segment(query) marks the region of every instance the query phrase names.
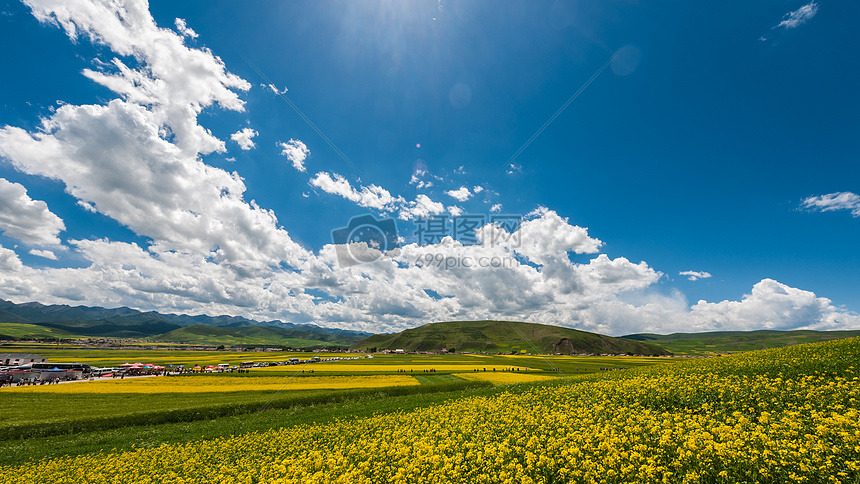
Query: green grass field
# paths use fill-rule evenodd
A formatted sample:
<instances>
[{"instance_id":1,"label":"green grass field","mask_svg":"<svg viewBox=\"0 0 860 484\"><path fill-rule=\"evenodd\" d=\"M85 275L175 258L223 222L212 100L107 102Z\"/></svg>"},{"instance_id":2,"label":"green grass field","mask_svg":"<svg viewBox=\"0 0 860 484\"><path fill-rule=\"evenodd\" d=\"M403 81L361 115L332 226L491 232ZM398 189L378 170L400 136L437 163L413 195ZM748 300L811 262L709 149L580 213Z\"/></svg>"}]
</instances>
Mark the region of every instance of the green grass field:
<instances>
[{"instance_id":1,"label":"green grass field","mask_svg":"<svg viewBox=\"0 0 860 484\"><path fill-rule=\"evenodd\" d=\"M667 335L645 334L630 335L625 337L645 342L657 344L674 354L683 355L704 355L733 353L791 346L795 345L855 337L860 335L860 331L775 331L764 330L760 331L736 332L680 333Z\"/></svg>"},{"instance_id":2,"label":"green grass field","mask_svg":"<svg viewBox=\"0 0 860 484\"><path fill-rule=\"evenodd\" d=\"M210 438L283 425L410 409L468 395L492 393L502 389L480 379L480 374L506 373L514 377L537 375L554 379L580 378L609 369L631 368L678 362L677 358L449 355L380 354L370 358L251 369L248 373L205 374L75 383L56 385L0 389L0 464L16 464L25 459L92 452L98 450L184 441L196 438ZM128 362L183 365L236 364L245 361L279 361L296 358L353 356L357 354L264 352L223 352L84 349L66 349L46 345L29 350L48 358L49 362L81 362L96 366L113 366ZM337 388L344 380L389 377L413 380L413 385L376 388ZM234 384L237 391L202 391L194 393L169 392L165 389L202 378L210 380L222 390ZM157 383L152 393L124 393L108 390L119 385L126 386ZM290 384L335 381L329 389L292 390ZM247 390L262 382L275 382L275 390ZM457 374L477 375L477 382L461 378Z\"/></svg>"},{"instance_id":3,"label":"green grass field","mask_svg":"<svg viewBox=\"0 0 860 484\"><path fill-rule=\"evenodd\" d=\"M159 393L129 397L105 392L53 394L53 388L0 392L0 405L16 410L0 433L0 481L6 482L272 482L333 482L347 474L358 482L497 482L494 477L509 471L507 482L860 482L860 439L857 367L860 339L850 339L704 359L682 358L597 358L448 355L395 355L355 361L351 372L339 367L351 362L332 362L331 371L297 374L280 368L262 369L246 374L210 375L213 381L247 387L271 379L341 381L345 378L415 379L409 386L311 392ZM539 383L499 385L463 381L463 375L523 376L538 375L548 379ZM182 387L207 375L127 380L116 384L135 385L148 379ZM522 365L521 371L468 371L480 361L491 367ZM70 409L103 415L74 426ZM56 385L97 389L100 382ZM95 351L91 358L104 360L117 357ZM623 364L630 371L602 371L598 368L617 368ZM150 409L143 416L124 411L142 408ZM52 414L52 407L62 407L65 414Z\"/></svg>"},{"instance_id":4,"label":"green grass field","mask_svg":"<svg viewBox=\"0 0 860 484\"><path fill-rule=\"evenodd\" d=\"M15 323L0 323L0 340L33 338L31 339L76 339L81 337L60 329L41 326L33 324Z\"/></svg>"}]
</instances>

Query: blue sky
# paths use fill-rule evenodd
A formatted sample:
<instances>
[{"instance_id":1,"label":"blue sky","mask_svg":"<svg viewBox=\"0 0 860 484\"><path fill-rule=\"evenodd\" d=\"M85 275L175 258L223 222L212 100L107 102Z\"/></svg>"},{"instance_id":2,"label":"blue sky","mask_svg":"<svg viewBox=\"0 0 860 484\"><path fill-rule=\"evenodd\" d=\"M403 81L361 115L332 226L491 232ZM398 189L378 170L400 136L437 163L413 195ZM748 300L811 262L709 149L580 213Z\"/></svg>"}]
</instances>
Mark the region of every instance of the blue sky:
<instances>
[{"instance_id":1,"label":"blue sky","mask_svg":"<svg viewBox=\"0 0 860 484\"><path fill-rule=\"evenodd\" d=\"M0 34L8 47L0 55L0 297L17 301L132 307L170 312L229 314L386 332L438 320L495 318L533 321L613 334L731 329L860 328L860 259L855 248L860 237L860 93L860 45L851 25L860 8L852 2L761 1L714 6L675 3L422 1L158 2L107 6L97 2L3 1ZM499 214L522 217L519 229L484 227L476 246L449 239L437 246L414 235L427 217L483 216L488 225ZM385 253L332 239L332 232L364 214L396 222L399 250ZM596 73L593 81L560 113L559 109Z\"/></svg>"}]
</instances>

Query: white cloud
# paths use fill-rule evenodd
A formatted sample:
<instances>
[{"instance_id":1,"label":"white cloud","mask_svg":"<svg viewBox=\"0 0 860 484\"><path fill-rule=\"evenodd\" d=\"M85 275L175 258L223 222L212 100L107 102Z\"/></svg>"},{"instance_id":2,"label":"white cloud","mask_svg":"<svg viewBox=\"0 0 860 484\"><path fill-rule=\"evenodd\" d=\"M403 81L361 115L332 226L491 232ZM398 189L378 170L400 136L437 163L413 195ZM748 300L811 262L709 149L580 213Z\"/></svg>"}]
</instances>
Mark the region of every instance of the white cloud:
<instances>
[{"instance_id":1,"label":"white cloud","mask_svg":"<svg viewBox=\"0 0 860 484\"><path fill-rule=\"evenodd\" d=\"M680 274L678 275L687 276L690 281L695 281L699 279L703 279L712 277L710 273L703 271L683 271L678 273Z\"/></svg>"},{"instance_id":2,"label":"white cloud","mask_svg":"<svg viewBox=\"0 0 860 484\"><path fill-rule=\"evenodd\" d=\"M464 208L457 206L448 206L447 209L447 213L451 215L453 217L457 217L461 216L464 212Z\"/></svg>"},{"instance_id":3,"label":"white cloud","mask_svg":"<svg viewBox=\"0 0 860 484\"><path fill-rule=\"evenodd\" d=\"M175 18L175 24L177 32L184 36L197 39L198 35L195 31L188 27L185 20L180 18Z\"/></svg>"},{"instance_id":4,"label":"white cloud","mask_svg":"<svg viewBox=\"0 0 860 484\"><path fill-rule=\"evenodd\" d=\"M799 8L784 15L781 21L770 29L769 33L760 37L760 41L766 41L770 38L773 31L779 29L787 30L792 29L804 24L815 16L818 10L818 5L814 0L809 3L804 5Z\"/></svg>"},{"instance_id":5,"label":"white cloud","mask_svg":"<svg viewBox=\"0 0 860 484\"><path fill-rule=\"evenodd\" d=\"M394 197L386 190L373 184L368 187L361 187L361 190L357 190L351 186L350 182L342 176L336 173L332 175L326 172L321 172L316 174L314 178L309 181L311 185L319 188L328 193L340 196L355 203L360 206L374 209L384 212L390 212L396 209L397 205L403 203L403 199Z\"/></svg>"},{"instance_id":6,"label":"white cloud","mask_svg":"<svg viewBox=\"0 0 860 484\"><path fill-rule=\"evenodd\" d=\"M237 143L242 150L249 150L255 147L255 143L251 140L260 133L250 128L245 128L231 135L231 139Z\"/></svg>"},{"instance_id":7,"label":"white cloud","mask_svg":"<svg viewBox=\"0 0 860 484\"><path fill-rule=\"evenodd\" d=\"M472 197L472 194L467 187L461 186L458 190L453 190L445 191L446 194L456 199L461 202L465 202Z\"/></svg>"},{"instance_id":8,"label":"white cloud","mask_svg":"<svg viewBox=\"0 0 860 484\"><path fill-rule=\"evenodd\" d=\"M517 174L522 172L522 167L523 166L512 163L510 163L505 172L509 175Z\"/></svg>"},{"instance_id":9,"label":"white cloud","mask_svg":"<svg viewBox=\"0 0 860 484\"><path fill-rule=\"evenodd\" d=\"M281 142L277 144L282 148L281 154L287 157L291 161L294 168L301 172L305 172L306 168L304 165L304 161L311 152L301 140L291 139L285 143Z\"/></svg>"},{"instance_id":10,"label":"white cloud","mask_svg":"<svg viewBox=\"0 0 860 484\"><path fill-rule=\"evenodd\" d=\"M133 56L141 67L137 69L130 68L117 58L112 59L113 71L84 69L85 76L119 94L128 102L148 106L155 125L174 136L176 145L187 153L207 153L224 150L224 143L196 122L197 115L205 108L215 103L226 109L244 111L244 101L240 100L235 90L249 90L250 83L227 71L222 61L208 50L190 49L184 45L184 38L171 30L157 27L144 0L129 0L123 4L94 2L83 0L66 1L42 0L25 0L36 18L42 22L61 26L74 41L81 35L87 35L94 43L103 44L121 56Z\"/></svg>"},{"instance_id":11,"label":"white cloud","mask_svg":"<svg viewBox=\"0 0 860 484\"><path fill-rule=\"evenodd\" d=\"M0 270L0 281L3 277L3 273L21 271L24 267L22 263L15 252L0 245Z\"/></svg>"},{"instance_id":12,"label":"white cloud","mask_svg":"<svg viewBox=\"0 0 860 484\"><path fill-rule=\"evenodd\" d=\"M58 234L65 229L64 221L49 210L47 205L44 201L31 199L28 195L25 187L0 177L0 230L7 236L17 239L26 244L35 245L57 245L61 243Z\"/></svg>"},{"instance_id":13,"label":"white cloud","mask_svg":"<svg viewBox=\"0 0 860 484\"><path fill-rule=\"evenodd\" d=\"M850 192L837 192L824 195L805 198L801 203L801 207L809 210L825 212L826 211L849 210L854 217L860 217L860 195Z\"/></svg>"},{"instance_id":14,"label":"white cloud","mask_svg":"<svg viewBox=\"0 0 860 484\"><path fill-rule=\"evenodd\" d=\"M503 206L503 205L499 203L500 204L495 204L491 206L490 211L491 212L499 212L502 210Z\"/></svg>"},{"instance_id":15,"label":"white cloud","mask_svg":"<svg viewBox=\"0 0 860 484\"><path fill-rule=\"evenodd\" d=\"M473 192L476 194L481 193L484 189L484 187L480 186L474 186L473 188Z\"/></svg>"},{"instance_id":16,"label":"white cloud","mask_svg":"<svg viewBox=\"0 0 860 484\"><path fill-rule=\"evenodd\" d=\"M786 29L790 29L795 28L805 23L809 20L814 17L818 9L818 5L814 0L796 10L788 13L776 27L783 27Z\"/></svg>"},{"instance_id":17,"label":"white cloud","mask_svg":"<svg viewBox=\"0 0 860 484\"><path fill-rule=\"evenodd\" d=\"M362 186L358 189L354 188L347 179L338 174L330 174L326 172L319 172L310 181L311 185L319 188L328 193L340 196L357 204L362 207L375 209L386 214L393 214L402 220L410 220L414 218L426 217L430 215L445 213L445 207L442 203L434 201L424 194L419 194L414 201L408 201L401 196L393 197L389 191L376 185Z\"/></svg>"},{"instance_id":18,"label":"white cloud","mask_svg":"<svg viewBox=\"0 0 860 484\"><path fill-rule=\"evenodd\" d=\"M445 209L443 204L432 200L427 195L419 194L414 202L407 202L400 205L399 217L403 220L409 220L413 218L427 217L431 215L444 213Z\"/></svg>"},{"instance_id":19,"label":"white cloud","mask_svg":"<svg viewBox=\"0 0 860 484\"><path fill-rule=\"evenodd\" d=\"M139 234L153 239L156 250L211 251L216 259L240 265L249 264L260 269L283 260L294 262L306 254L278 225L273 212L243 200L245 186L238 174L211 167L199 160L197 153L189 154L159 136L150 111L141 106L114 99L106 106L62 106L45 124L44 132L29 133L19 128L0 128L0 153L21 171L62 181L68 193Z\"/></svg>"},{"instance_id":20,"label":"white cloud","mask_svg":"<svg viewBox=\"0 0 860 484\"><path fill-rule=\"evenodd\" d=\"M58 260L57 256L52 251L48 250L31 249L29 252L32 255L53 260Z\"/></svg>"},{"instance_id":21,"label":"white cloud","mask_svg":"<svg viewBox=\"0 0 860 484\"><path fill-rule=\"evenodd\" d=\"M416 169L413 173L409 182L409 184L416 185L418 189L425 188L429 188L434 186L434 182L431 180L427 180L424 178L431 178L438 181L443 181L443 177L431 174L427 170L423 169Z\"/></svg>"},{"instance_id":22,"label":"white cloud","mask_svg":"<svg viewBox=\"0 0 860 484\"><path fill-rule=\"evenodd\" d=\"M42 21L61 25L73 40L83 34L123 55L135 57L139 66L133 70L114 58L115 73L84 71L86 76L123 96L104 105L62 105L34 133L8 126L0 129L0 155L21 171L61 181L81 205L108 216L153 241L149 249L155 254L176 251L201 254L245 275L285 262L295 266L309 255L279 227L273 212L243 200L245 187L239 175L204 164L199 155L224 150L224 143L196 122L203 108L216 104L238 112L245 109L235 90L248 90L249 83L226 71L224 64L208 50L189 49L174 31L157 28L144 1L129 1L124 5L29 0L34 15Z\"/></svg>"},{"instance_id":23,"label":"white cloud","mask_svg":"<svg viewBox=\"0 0 860 484\"><path fill-rule=\"evenodd\" d=\"M548 262L547 257L565 256L569 251L578 254L596 254L604 243L598 239L589 237L587 228L570 225L567 219L561 217L555 212L545 208L541 208L532 214L533 219L522 222L519 232L522 238L520 247L516 250L536 263L543 264Z\"/></svg>"},{"instance_id":24,"label":"white cloud","mask_svg":"<svg viewBox=\"0 0 860 484\"><path fill-rule=\"evenodd\" d=\"M287 87L285 87L281 90L280 90L273 84L269 84L265 85L260 85L271 90L274 94L278 95L282 95L286 93L288 91Z\"/></svg>"},{"instance_id":25,"label":"white cloud","mask_svg":"<svg viewBox=\"0 0 860 484\"><path fill-rule=\"evenodd\" d=\"M316 255L300 247L281 226L273 212L245 200L245 186L240 175L206 165L201 154L224 150L224 143L197 122L200 111L215 104L240 112L244 107L236 92L249 88L245 81L227 72L220 60L207 50L188 49L175 31L156 27L143 1L130 1L124 5L78 1L58 2L28 1L38 19L61 25L71 37L87 36L124 56L135 56L137 68L115 60L110 73L87 71L87 77L115 91L122 97L101 105L61 105L33 132L9 126L0 128L0 156L20 171L60 181L82 208L107 215L152 242L142 245L101 239L68 241L75 255L90 263L72 268L27 267L13 250L0 247L0 296L12 300L131 307L183 313L236 314L263 320L278 319L378 331L395 331L432 320L517 319L615 334L628 332L809 327L820 329L860 327L860 317L810 293L765 278L740 300L689 305L681 293L662 294L657 286L663 274L646 263L598 253L604 243L555 212L542 207L528 215L517 230L489 224L478 231L482 245L464 246L449 238L433 247L407 244L389 258L346 268L338 266L337 247L327 244ZM397 215L402 220L445 212L446 206L421 193L411 202L376 185L354 187L341 175L319 172L309 181L312 186L344 198L360 206ZM62 221L41 206L35 213L50 222L30 240L57 241ZM836 196L807 207L825 210L844 203ZM39 205L34 200L0 196L14 207ZM413 184L440 178L416 171ZM573 254L598 254L587 262L573 262ZM446 297L434 300L424 291L429 288ZM24 188L8 182L4 187L20 194ZM502 211L498 203L490 211Z\"/></svg>"},{"instance_id":26,"label":"white cloud","mask_svg":"<svg viewBox=\"0 0 860 484\"><path fill-rule=\"evenodd\" d=\"M765 279L754 285L750 294L744 296L741 301L724 301L717 303L699 302L691 308L691 319L695 330L718 330L724 328L738 330L769 329L777 330L796 329L827 329L860 327L860 317L833 306L829 299L817 296L812 292L790 287L771 279Z\"/></svg>"}]
</instances>

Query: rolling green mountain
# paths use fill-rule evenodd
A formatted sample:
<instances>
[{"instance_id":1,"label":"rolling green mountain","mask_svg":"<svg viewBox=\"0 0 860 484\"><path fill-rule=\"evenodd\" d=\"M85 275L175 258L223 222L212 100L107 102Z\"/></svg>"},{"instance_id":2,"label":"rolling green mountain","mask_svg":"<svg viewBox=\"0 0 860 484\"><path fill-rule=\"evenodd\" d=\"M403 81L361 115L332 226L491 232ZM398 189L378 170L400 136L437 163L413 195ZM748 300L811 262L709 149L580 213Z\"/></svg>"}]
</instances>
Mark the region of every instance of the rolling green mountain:
<instances>
[{"instance_id":1,"label":"rolling green mountain","mask_svg":"<svg viewBox=\"0 0 860 484\"><path fill-rule=\"evenodd\" d=\"M676 333L668 335L648 334L636 334L624 336L622 338L656 344L676 354L700 355L718 353L730 353L796 345L800 344L860 336L860 331L813 331L809 330L783 331L759 330L761 331L732 332Z\"/></svg>"},{"instance_id":2,"label":"rolling green mountain","mask_svg":"<svg viewBox=\"0 0 860 484\"><path fill-rule=\"evenodd\" d=\"M438 351L444 348L461 352L509 353L513 352L583 354L627 354L664 355L670 353L657 345L611 337L562 327L520 322L490 321L461 321L432 323L398 333L373 335L353 345L353 349L365 349L370 348L413 351Z\"/></svg>"},{"instance_id":3,"label":"rolling green mountain","mask_svg":"<svg viewBox=\"0 0 860 484\"><path fill-rule=\"evenodd\" d=\"M149 339L157 341L196 344L217 345L274 345L298 348L325 347L340 347L349 346L364 338L361 336L341 334L337 335L314 333L297 330L290 330L261 326L230 328L224 328L202 325L195 325L174 330Z\"/></svg>"}]
</instances>

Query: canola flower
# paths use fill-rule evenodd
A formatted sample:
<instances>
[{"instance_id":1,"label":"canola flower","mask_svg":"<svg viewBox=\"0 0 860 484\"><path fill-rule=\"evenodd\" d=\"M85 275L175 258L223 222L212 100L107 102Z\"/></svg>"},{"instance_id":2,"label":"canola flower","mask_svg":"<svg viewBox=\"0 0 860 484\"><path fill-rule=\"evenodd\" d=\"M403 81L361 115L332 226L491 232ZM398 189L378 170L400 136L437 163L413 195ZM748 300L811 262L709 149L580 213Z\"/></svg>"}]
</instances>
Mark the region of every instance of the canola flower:
<instances>
[{"instance_id":1,"label":"canola flower","mask_svg":"<svg viewBox=\"0 0 860 484\"><path fill-rule=\"evenodd\" d=\"M286 376L277 376L245 378L216 374L165 376L144 378L112 379L89 382L80 382L58 385L42 385L18 387L13 386L0 389L0 392L30 393L79 394L136 394L258 391L372 388L421 385L418 381L408 375L305 376L293 378Z\"/></svg>"},{"instance_id":2,"label":"canola flower","mask_svg":"<svg viewBox=\"0 0 860 484\"><path fill-rule=\"evenodd\" d=\"M193 483L202 482L237 483L601 483L860 482L860 386L855 365L860 361L860 340L856 338L581 378L549 385L512 386L498 395L457 399L434 407L319 425L307 425L153 448L63 458L0 468L0 483Z\"/></svg>"},{"instance_id":3,"label":"canola flower","mask_svg":"<svg viewBox=\"0 0 860 484\"><path fill-rule=\"evenodd\" d=\"M482 372L462 373L455 373L452 375L471 381L484 381L489 382L495 385L499 385L519 383L525 383L554 380L558 377L525 372L526 371L518 372L504 371L488 372L480 371Z\"/></svg>"}]
</instances>

